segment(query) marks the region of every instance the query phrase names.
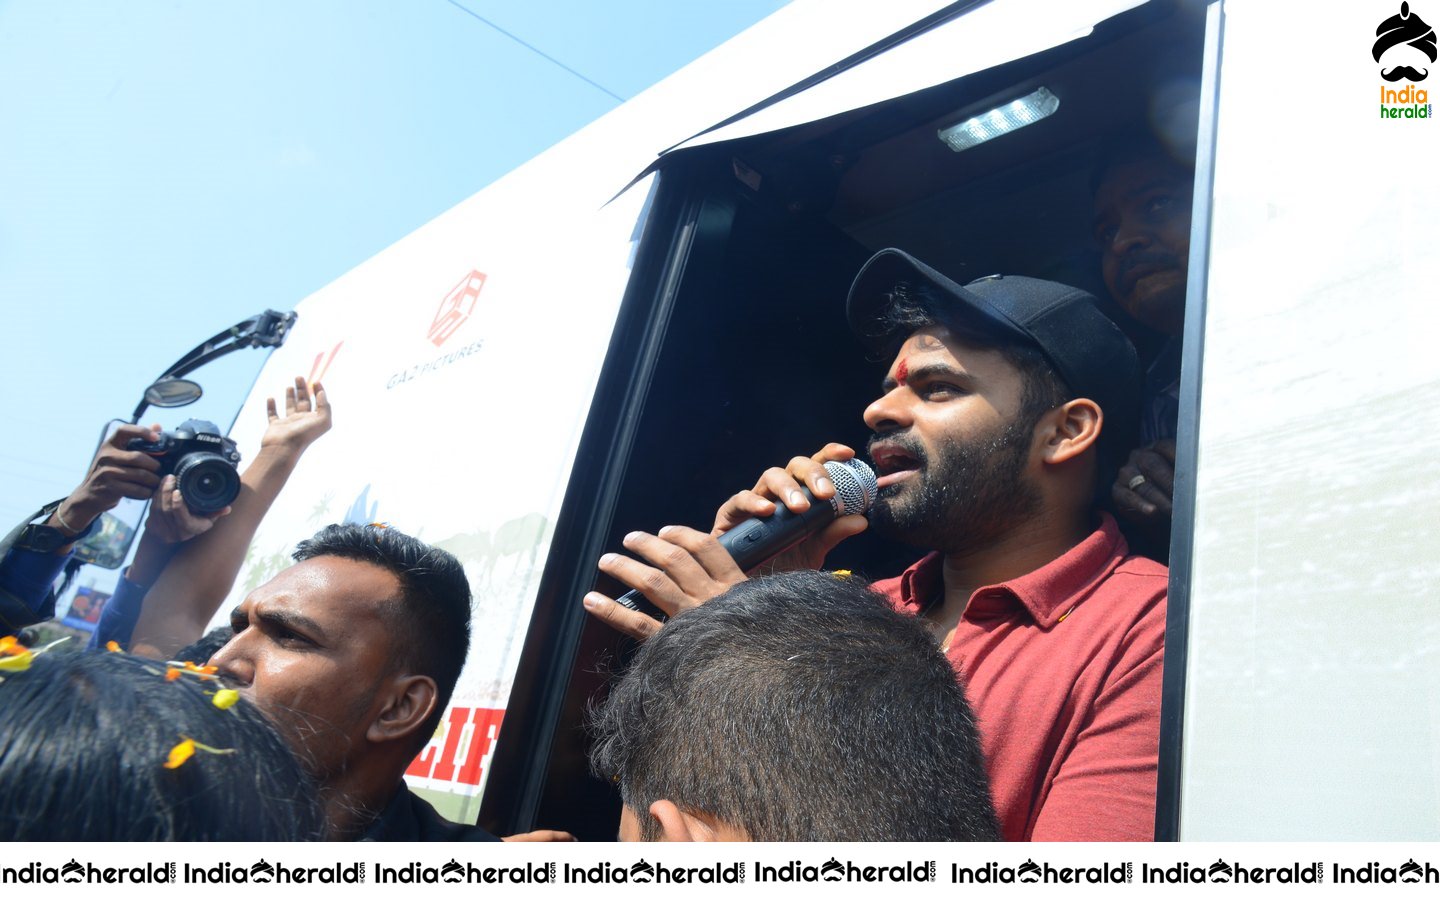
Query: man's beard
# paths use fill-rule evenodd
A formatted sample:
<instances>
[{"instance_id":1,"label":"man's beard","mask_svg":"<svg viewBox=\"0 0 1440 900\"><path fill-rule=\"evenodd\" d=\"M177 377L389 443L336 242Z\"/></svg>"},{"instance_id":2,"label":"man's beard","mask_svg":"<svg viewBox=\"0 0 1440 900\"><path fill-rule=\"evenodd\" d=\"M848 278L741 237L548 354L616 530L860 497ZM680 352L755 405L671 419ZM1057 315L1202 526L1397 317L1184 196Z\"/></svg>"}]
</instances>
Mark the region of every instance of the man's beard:
<instances>
[{"instance_id":1,"label":"man's beard","mask_svg":"<svg viewBox=\"0 0 1440 900\"><path fill-rule=\"evenodd\" d=\"M1034 427L1013 422L988 434L945 440L931 457L912 435L901 433L872 436L870 444L882 441L898 445L917 458L918 473L896 484L883 487L869 514L870 526L877 534L925 549L951 553L974 550L991 545L1039 510L1041 500L1035 487L1024 479Z\"/></svg>"}]
</instances>

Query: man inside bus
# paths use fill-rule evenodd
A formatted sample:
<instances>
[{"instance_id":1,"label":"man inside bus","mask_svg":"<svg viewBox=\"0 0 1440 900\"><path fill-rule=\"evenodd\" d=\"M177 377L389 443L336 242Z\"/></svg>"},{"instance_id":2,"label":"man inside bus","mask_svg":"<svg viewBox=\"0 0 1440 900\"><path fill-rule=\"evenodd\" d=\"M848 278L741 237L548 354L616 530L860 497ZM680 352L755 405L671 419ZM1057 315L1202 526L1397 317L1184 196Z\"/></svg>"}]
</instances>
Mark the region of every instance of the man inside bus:
<instances>
[{"instance_id":1,"label":"man inside bus","mask_svg":"<svg viewBox=\"0 0 1440 900\"><path fill-rule=\"evenodd\" d=\"M895 354L878 399L864 411L881 490L868 522L882 533L931 552L900 576L875 585L899 607L923 617L959 673L977 713L1002 834L1006 840L1149 840L1153 837L1167 569L1131 554L1113 519L1094 507L1108 452L1124 453L1102 434L1136 407L1137 366L1133 346L1082 290L1012 275L961 285L893 248L872 256L853 283L848 304L851 326L874 348ZM808 508L801 486L823 501L835 493L821 463L854 456L852 449L835 444L770 471L721 507L711 534L677 526L626 536L625 546L650 564L610 553L599 566L673 616L745 578L713 537L748 518L773 514L777 500L796 512ZM777 563L781 568L818 567L831 547L868 527L864 516L839 518ZM593 592L584 598L588 611L641 639L661 628L658 622Z\"/></svg>"},{"instance_id":2,"label":"man inside bus","mask_svg":"<svg viewBox=\"0 0 1440 900\"><path fill-rule=\"evenodd\" d=\"M623 803L621 840L892 841L997 840L999 834L973 715L953 671L922 624L896 611L860 579L798 570L741 582L716 599L686 613L645 643L592 722L597 738L590 754L595 772L619 785ZM908 702L895 703L894 684L904 684ZM692 766L674 766L675 759L693 760Z\"/></svg>"},{"instance_id":3,"label":"man inside bus","mask_svg":"<svg viewBox=\"0 0 1440 900\"><path fill-rule=\"evenodd\" d=\"M1191 221L1193 171L1164 148L1147 130L1129 132L1112 145L1095 176L1093 232L1101 253L1102 275L1112 297L1136 322L1166 339L1145 372L1138 444L1118 473L1110 492L1117 513L1134 527L1136 537L1150 555L1167 559L1172 506L1181 352Z\"/></svg>"}]
</instances>

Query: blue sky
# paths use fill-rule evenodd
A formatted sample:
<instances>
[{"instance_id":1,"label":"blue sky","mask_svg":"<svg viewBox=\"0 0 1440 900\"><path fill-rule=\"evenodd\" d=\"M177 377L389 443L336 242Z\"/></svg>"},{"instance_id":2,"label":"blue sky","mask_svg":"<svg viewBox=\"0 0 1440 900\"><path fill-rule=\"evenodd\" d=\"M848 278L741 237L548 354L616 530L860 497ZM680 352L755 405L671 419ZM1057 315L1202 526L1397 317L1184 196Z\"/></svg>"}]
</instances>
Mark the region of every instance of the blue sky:
<instances>
[{"instance_id":1,"label":"blue sky","mask_svg":"<svg viewBox=\"0 0 1440 900\"><path fill-rule=\"evenodd\" d=\"M7 424L0 454L0 522L11 523L79 482L105 421L129 415L145 385L195 343L266 308L285 309L592 120L649 86L784 5L783 0L725 0L721 2L534 0L522 3L481 0L195 0L112 2L97 0L0 0L0 297L5 313L0 342ZM261 351L244 350L196 374L208 396L191 408L145 416L169 427L192 415L227 425L262 364ZM482 17L584 76L579 77L475 17Z\"/></svg>"}]
</instances>

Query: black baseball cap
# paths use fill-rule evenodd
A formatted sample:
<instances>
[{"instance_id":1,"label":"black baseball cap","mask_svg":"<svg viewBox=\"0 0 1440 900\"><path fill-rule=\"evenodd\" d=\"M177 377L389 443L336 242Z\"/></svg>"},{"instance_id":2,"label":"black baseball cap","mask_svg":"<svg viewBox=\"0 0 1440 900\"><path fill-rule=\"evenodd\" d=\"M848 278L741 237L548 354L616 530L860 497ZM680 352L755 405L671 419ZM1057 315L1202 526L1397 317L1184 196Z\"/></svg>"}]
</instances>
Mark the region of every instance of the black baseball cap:
<instances>
[{"instance_id":1,"label":"black baseball cap","mask_svg":"<svg viewBox=\"0 0 1440 900\"><path fill-rule=\"evenodd\" d=\"M962 286L904 251L890 247L875 254L862 267L853 282L847 300L847 317L853 331L873 350L889 349L901 335L877 326L890 302L890 295L898 282L928 285L940 303L940 315L950 314L952 322L979 325L1040 350L1076 397L1092 398L1120 428L1139 412L1139 366L1135 348L1119 327L1096 306L1095 299L1086 291L1060 283L1023 276L995 275Z\"/></svg>"}]
</instances>

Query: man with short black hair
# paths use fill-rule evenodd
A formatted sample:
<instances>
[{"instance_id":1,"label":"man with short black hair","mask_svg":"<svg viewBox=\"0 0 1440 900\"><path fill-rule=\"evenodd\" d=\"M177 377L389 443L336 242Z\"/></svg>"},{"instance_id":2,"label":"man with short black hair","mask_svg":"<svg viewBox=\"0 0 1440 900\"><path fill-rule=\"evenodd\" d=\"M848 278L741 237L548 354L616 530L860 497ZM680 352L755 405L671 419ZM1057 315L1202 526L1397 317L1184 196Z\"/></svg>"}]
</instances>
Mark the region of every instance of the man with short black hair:
<instances>
[{"instance_id":1,"label":"man with short black hair","mask_svg":"<svg viewBox=\"0 0 1440 900\"><path fill-rule=\"evenodd\" d=\"M869 517L842 516L776 564L782 568L817 567L834 544L869 527L931 552L898 577L875 585L900 608L923 618L960 675L977 714L1002 835L1009 840L1147 840L1153 837L1167 579L1166 567L1131 554L1113 519L1095 508L1096 486L1108 477L1103 450L1129 431L1112 427L1136 406L1137 363L1131 343L1082 290L1017 275L991 277L962 286L902 251L888 248L871 257L853 282L847 305L851 326L872 349L893 355L880 395L864 412L880 491ZM656 535L632 532L623 544L645 561L607 554L599 566L674 616L745 579L714 537L749 518L772 515L780 502L795 513L810 508L801 486L823 502L835 494L822 463L854 457L849 448L833 443L811 457L795 457L786 468L772 468L720 508L711 534L671 525ZM661 629L659 623L594 592L584 599L589 612L643 639Z\"/></svg>"},{"instance_id":2,"label":"man with short black hair","mask_svg":"<svg viewBox=\"0 0 1440 900\"><path fill-rule=\"evenodd\" d=\"M720 597L681 616L645 644L592 723L598 737L591 754L595 771L619 784L624 803L621 840L893 841L996 840L999 836L973 716L953 672L922 624L893 610L861 580L814 572L794 572L742 582Z\"/></svg>"},{"instance_id":3,"label":"man with short black hair","mask_svg":"<svg viewBox=\"0 0 1440 900\"><path fill-rule=\"evenodd\" d=\"M216 653L211 663L287 732L319 781L333 838L387 840L495 840L480 828L449 823L403 785L404 770L433 733L453 691L468 652L472 594L461 564L451 555L385 525L331 525L296 547L296 564L252 592L230 616L235 636Z\"/></svg>"}]
</instances>

